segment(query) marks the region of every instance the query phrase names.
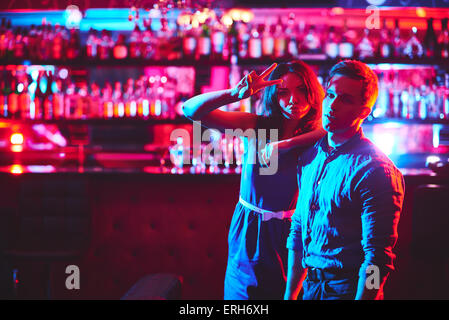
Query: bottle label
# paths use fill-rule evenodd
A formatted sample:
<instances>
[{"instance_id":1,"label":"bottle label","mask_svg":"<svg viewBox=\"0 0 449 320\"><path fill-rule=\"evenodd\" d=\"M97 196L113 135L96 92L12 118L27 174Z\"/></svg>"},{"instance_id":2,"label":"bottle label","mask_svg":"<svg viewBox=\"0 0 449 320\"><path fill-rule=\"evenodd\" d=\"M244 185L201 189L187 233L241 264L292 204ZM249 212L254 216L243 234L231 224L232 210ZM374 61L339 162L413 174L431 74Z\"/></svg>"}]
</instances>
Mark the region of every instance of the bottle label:
<instances>
[{"instance_id":1,"label":"bottle label","mask_svg":"<svg viewBox=\"0 0 449 320\"><path fill-rule=\"evenodd\" d=\"M201 55L209 55L211 50L211 42L210 38L206 37L200 37L198 40L198 54Z\"/></svg>"},{"instance_id":2,"label":"bottle label","mask_svg":"<svg viewBox=\"0 0 449 320\"><path fill-rule=\"evenodd\" d=\"M260 39L250 39L249 42L249 57L252 58L260 58L262 55L262 44Z\"/></svg>"},{"instance_id":3,"label":"bottle label","mask_svg":"<svg viewBox=\"0 0 449 320\"><path fill-rule=\"evenodd\" d=\"M274 39L271 37L264 37L262 40L262 51L264 56L269 56L273 55L274 47Z\"/></svg>"}]
</instances>

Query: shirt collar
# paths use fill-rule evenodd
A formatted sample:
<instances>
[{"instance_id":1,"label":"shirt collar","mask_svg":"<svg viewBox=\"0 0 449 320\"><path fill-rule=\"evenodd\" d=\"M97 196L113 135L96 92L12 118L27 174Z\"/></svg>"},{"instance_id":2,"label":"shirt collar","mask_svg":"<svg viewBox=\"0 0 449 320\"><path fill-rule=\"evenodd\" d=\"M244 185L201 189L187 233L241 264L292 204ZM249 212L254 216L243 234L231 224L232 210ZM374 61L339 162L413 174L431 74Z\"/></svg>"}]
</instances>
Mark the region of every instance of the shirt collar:
<instances>
[{"instance_id":1,"label":"shirt collar","mask_svg":"<svg viewBox=\"0 0 449 320\"><path fill-rule=\"evenodd\" d=\"M351 138L346 141L341 145L340 145L335 148L331 148L328 143L328 133L323 137L319 143L319 146L321 150L322 151L328 155L333 154L337 152L341 152L345 150L350 149L354 147L364 138L364 134L362 128L360 128Z\"/></svg>"}]
</instances>

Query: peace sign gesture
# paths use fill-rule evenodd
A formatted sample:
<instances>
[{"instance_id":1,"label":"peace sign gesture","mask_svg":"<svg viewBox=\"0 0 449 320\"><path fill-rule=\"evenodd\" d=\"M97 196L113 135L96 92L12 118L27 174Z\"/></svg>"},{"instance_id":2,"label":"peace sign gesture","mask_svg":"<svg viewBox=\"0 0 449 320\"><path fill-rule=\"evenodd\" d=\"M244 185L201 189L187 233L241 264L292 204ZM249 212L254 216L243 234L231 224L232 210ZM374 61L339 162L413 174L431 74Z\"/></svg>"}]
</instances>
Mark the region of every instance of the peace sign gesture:
<instances>
[{"instance_id":1,"label":"peace sign gesture","mask_svg":"<svg viewBox=\"0 0 449 320\"><path fill-rule=\"evenodd\" d=\"M239 99L244 99L254 94L260 90L265 87L282 83L282 79L267 81L263 80L276 68L277 64L278 63L274 63L259 75L257 75L255 71L252 71L240 80L236 87L232 89L232 96L238 96Z\"/></svg>"}]
</instances>

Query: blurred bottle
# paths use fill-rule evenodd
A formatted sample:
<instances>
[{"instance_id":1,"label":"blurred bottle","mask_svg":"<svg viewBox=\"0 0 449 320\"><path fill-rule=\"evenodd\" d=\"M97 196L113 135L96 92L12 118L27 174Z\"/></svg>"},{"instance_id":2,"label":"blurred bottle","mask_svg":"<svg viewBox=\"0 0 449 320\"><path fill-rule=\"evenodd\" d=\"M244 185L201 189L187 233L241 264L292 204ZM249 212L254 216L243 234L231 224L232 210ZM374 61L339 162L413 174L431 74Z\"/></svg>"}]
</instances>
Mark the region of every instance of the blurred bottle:
<instances>
[{"instance_id":1,"label":"blurred bottle","mask_svg":"<svg viewBox=\"0 0 449 320\"><path fill-rule=\"evenodd\" d=\"M30 27L29 33L28 36L28 46L27 50L29 55L29 58L33 60L34 59L38 59L37 50L36 45L37 47L37 32L36 27L33 23Z\"/></svg>"},{"instance_id":2,"label":"blurred bottle","mask_svg":"<svg viewBox=\"0 0 449 320\"><path fill-rule=\"evenodd\" d=\"M387 27L387 20L383 18L383 25L381 30L380 31L380 36L377 53L377 56L381 58L388 58L392 57L393 53L393 49L391 43L391 36L392 36L390 31Z\"/></svg>"},{"instance_id":3,"label":"blurred bottle","mask_svg":"<svg viewBox=\"0 0 449 320\"><path fill-rule=\"evenodd\" d=\"M70 35L67 47L66 54L67 59L71 60L72 59L76 59L79 57L80 51L80 40L78 31L74 29L70 29Z\"/></svg>"},{"instance_id":4,"label":"blurred bottle","mask_svg":"<svg viewBox=\"0 0 449 320\"><path fill-rule=\"evenodd\" d=\"M8 86L6 90L7 94L8 116L9 118L18 119L20 118L19 99L19 93L17 89L18 84L15 76L12 72L7 74L9 79L7 85L10 85L10 87Z\"/></svg>"},{"instance_id":5,"label":"blurred bottle","mask_svg":"<svg viewBox=\"0 0 449 320\"><path fill-rule=\"evenodd\" d=\"M118 36L117 42L115 44L113 48L113 57L116 59L123 59L127 58L128 54L128 49L126 45L126 39L124 34L120 33Z\"/></svg>"},{"instance_id":6,"label":"blurred bottle","mask_svg":"<svg viewBox=\"0 0 449 320\"><path fill-rule=\"evenodd\" d=\"M6 57L7 45L6 25L6 18L2 18L0 28L0 58L4 58Z\"/></svg>"},{"instance_id":7,"label":"blurred bottle","mask_svg":"<svg viewBox=\"0 0 449 320\"><path fill-rule=\"evenodd\" d=\"M262 35L262 53L263 57L268 58L272 58L274 54L274 39L272 31L271 25L267 22L264 27L264 29Z\"/></svg>"},{"instance_id":8,"label":"blurred bottle","mask_svg":"<svg viewBox=\"0 0 449 320\"><path fill-rule=\"evenodd\" d=\"M281 18L279 15L278 20L278 21L275 27L274 38L274 58L282 58L286 56L287 42L284 31L284 26Z\"/></svg>"},{"instance_id":9,"label":"blurred bottle","mask_svg":"<svg viewBox=\"0 0 449 320\"><path fill-rule=\"evenodd\" d=\"M13 52L14 58L18 59L22 59L26 58L26 54L27 38L24 37L25 33L24 32L26 31L22 31L22 28L18 27L15 34L14 48Z\"/></svg>"},{"instance_id":10,"label":"blurred bottle","mask_svg":"<svg viewBox=\"0 0 449 320\"><path fill-rule=\"evenodd\" d=\"M372 42L369 37L369 29L365 28L364 30L364 34L361 40L358 44L356 49L358 57L363 60L363 59L370 58L374 57L374 47Z\"/></svg>"},{"instance_id":11,"label":"blurred bottle","mask_svg":"<svg viewBox=\"0 0 449 320\"><path fill-rule=\"evenodd\" d=\"M424 50L424 55L425 57L430 58L436 57L437 50L438 44L437 37L434 29L433 22L434 18L430 18L428 19L427 20L427 28L423 42Z\"/></svg>"},{"instance_id":12,"label":"blurred bottle","mask_svg":"<svg viewBox=\"0 0 449 320\"><path fill-rule=\"evenodd\" d=\"M129 78L126 83L125 92L124 90L123 98L125 105L125 117L130 118L136 117L137 113L137 102L135 98L134 91L134 80L130 78Z\"/></svg>"},{"instance_id":13,"label":"blurred bottle","mask_svg":"<svg viewBox=\"0 0 449 320\"><path fill-rule=\"evenodd\" d=\"M438 40L438 45L440 54L439 54L441 58L448 59L449 57L449 35L448 22L448 18L445 18L441 20L442 28L441 33Z\"/></svg>"},{"instance_id":14,"label":"blurred bottle","mask_svg":"<svg viewBox=\"0 0 449 320\"><path fill-rule=\"evenodd\" d=\"M54 119L64 119L65 117L65 109L64 102L65 98L64 97L62 84L62 80L58 78L54 81L51 90L52 88L53 100L53 113Z\"/></svg>"},{"instance_id":15,"label":"blurred bottle","mask_svg":"<svg viewBox=\"0 0 449 320\"><path fill-rule=\"evenodd\" d=\"M142 43L141 45L142 34L140 29L137 23L136 23L135 27L130 36L129 41L129 57L134 59L139 58L141 58L141 53Z\"/></svg>"},{"instance_id":16,"label":"blurred bottle","mask_svg":"<svg viewBox=\"0 0 449 320\"><path fill-rule=\"evenodd\" d=\"M200 35L198 39L197 46L197 58L201 60L206 60L210 59L211 49L210 28L208 24L204 23L202 26Z\"/></svg>"},{"instance_id":17,"label":"blurred bottle","mask_svg":"<svg viewBox=\"0 0 449 320\"><path fill-rule=\"evenodd\" d=\"M102 100L103 118L108 119L109 119L113 118L114 114L114 104L112 99L112 95L113 91L110 82L106 81L104 86L102 90Z\"/></svg>"},{"instance_id":18,"label":"blurred bottle","mask_svg":"<svg viewBox=\"0 0 449 320\"><path fill-rule=\"evenodd\" d=\"M223 53L223 59L226 61L231 61L231 63L236 63L238 58L238 34L236 24L236 22L233 22L229 28L227 34L225 47Z\"/></svg>"},{"instance_id":19,"label":"blurred bottle","mask_svg":"<svg viewBox=\"0 0 449 320\"><path fill-rule=\"evenodd\" d=\"M92 104L91 97L89 94L89 89L87 84L84 80L79 84L78 97L78 101L76 110L75 115L76 119L85 119L89 118L93 116L93 110L94 106Z\"/></svg>"},{"instance_id":20,"label":"blurred bottle","mask_svg":"<svg viewBox=\"0 0 449 320\"><path fill-rule=\"evenodd\" d=\"M55 30L54 35L52 41L52 58L56 60L61 60L63 57L63 53L65 49L65 42L62 31L62 27L58 24L55 25Z\"/></svg>"},{"instance_id":21,"label":"blurred bottle","mask_svg":"<svg viewBox=\"0 0 449 320\"><path fill-rule=\"evenodd\" d=\"M247 23L240 22L237 29L238 35L238 57L243 59L248 58L248 43L250 36Z\"/></svg>"},{"instance_id":22,"label":"blurred bottle","mask_svg":"<svg viewBox=\"0 0 449 320\"><path fill-rule=\"evenodd\" d=\"M190 29L185 30L183 40L183 54L185 58L190 59L194 59L197 45L197 40L195 36L194 31L191 27Z\"/></svg>"},{"instance_id":23,"label":"blurred bottle","mask_svg":"<svg viewBox=\"0 0 449 320\"><path fill-rule=\"evenodd\" d=\"M112 94L113 108L113 112L114 118L120 118L124 117L125 113L125 108L123 100L122 84L118 81L114 83L114 89Z\"/></svg>"},{"instance_id":24,"label":"blurred bottle","mask_svg":"<svg viewBox=\"0 0 449 320\"><path fill-rule=\"evenodd\" d=\"M46 24L45 19L42 23L42 25L38 27L38 34L37 47L39 54L39 59L45 61L51 58L52 46L51 36L49 28Z\"/></svg>"},{"instance_id":25,"label":"blurred bottle","mask_svg":"<svg viewBox=\"0 0 449 320\"><path fill-rule=\"evenodd\" d=\"M99 44L99 40L97 36L97 32L95 29L91 28L89 31L87 40L86 41L86 57L89 59L93 59L97 58L97 53Z\"/></svg>"},{"instance_id":26,"label":"blurred bottle","mask_svg":"<svg viewBox=\"0 0 449 320\"><path fill-rule=\"evenodd\" d=\"M337 58L339 54L339 50L338 41L334 26L330 26L327 38L325 45L325 52L328 58L335 59Z\"/></svg>"},{"instance_id":27,"label":"blurred bottle","mask_svg":"<svg viewBox=\"0 0 449 320\"><path fill-rule=\"evenodd\" d=\"M53 119L54 115L53 112L53 94L52 90L53 80L53 76L52 72L47 72L49 73L45 73L47 80L46 90L44 92L43 108L44 112L44 118L47 119Z\"/></svg>"},{"instance_id":28,"label":"blurred bottle","mask_svg":"<svg viewBox=\"0 0 449 320\"><path fill-rule=\"evenodd\" d=\"M141 57L144 59L151 59L153 55L153 35L151 27L151 22L147 22L147 26L145 30L143 31L141 45L140 52L141 50Z\"/></svg>"},{"instance_id":29,"label":"blurred bottle","mask_svg":"<svg viewBox=\"0 0 449 320\"><path fill-rule=\"evenodd\" d=\"M249 58L261 58L262 56L262 41L258 30L255 24L251 29L250 33L250 37L248 45L249 47Z\"/></svg>"},{"instance_id":30,"label":"blurred bottle","mask_svg":"<svg viewBox=\"0 0 449 320\"><path fill-rule=\"evenodd\" d=\"M417 34L418 30L416 27L412 27L411 34L409 40L407 41L405 45L404 52L405 56L406 56L411 59L420 58L423 56L424 52L423 46L418 38Z\"/></svg>"},{"instance_id":31,"label":"blurred bottle","mask_svg":"<svg viewBox=\"0 0 449 320\"><path fill-rule=\"evenodd\" d=\"M103 115L103 105L101 99L101 91L99 86L95 81L90 84L89 100L90 104L90 113L87 118L101 118Z\"/></svg>"},{"instance_id":32,"label":"blurred bottle","mask_svg":"<svg viewBox=\"0 0 449 320\"><path fill-rule=\"evenodd\" d=\"M344 22L344 27L342 31L342 36L341 41L339 44L339 57L344 59L347 58L352 58L354 55L354 46L352 42L350 42L348 35L347 19L345 19Z\"/></svg>"},{"instance_id":33,"label":"blurred bottle","mask_svg":"<svg viewBox=\"0 0 449 320\"><path fill-rule=\"evenodd\" d=\"M225 44L225 33L222 26L218 21L214 21L214 22L211 27L212 29L211 34L212 56L212 57L214 61L219 61L223 60L223 51Z\"/></svg>"},{"instance_id":34,"label":"blurred bottle","mask_svg":"<svg viewBox=\"0 0 449 320\"><path fill-rule=\"evenodd\" d=\"M6 70L2 69L2 74L0 78L0 117L8 117L7 99L6 84L7 79L6 78Z\"/></svg>"},{"instance_id":35,"label":"blurred bottle","mask_svg":"<svg viewBox=\"0 0 449 320\"><path fill-rule=\"evenodd\" d=\"M28 89L28 80L26 76L26 74L24 74L18 82L17 88L18 94L18 107L20 111L20 118L25 119L29 119L31 118L30 113L30 108L31 100L30 95Z\"/></svg>"},{"instance_id":36,"label":"blurred bottle","mask_svg":"<svg viewBox=\"0 0 449 320\"><path fill-rule=\"evenodd\" d=\"M403 40L401 36L401 31L399 25L399 21L397 18L395 21L395 26L392 37L391 42L393 50L393 56L394 58L398 58L403 57L404 53L404 47L405 43Z\"/></svg>"},{"instance_id":37,"label":"blurred bottle","mask_svg":"<svg viewBox=\"0 0 449 320\"><path fill-rule=\"evenodd\" d=\"M298 57L299 53L298 47L297 36L295 28L296 24L295 23L295 15L292 13L290 13L288 18L286 31L285 31L287 39L287 54L290 59L294 59Z\"/></svg>"},{"instance_id":38,"label":"blurred bottle","mask_svg":"<svg viewBox=\"0 0 449 320\"><path fill-rule=\"evenodd\" d=\"M14 34L11 22L11 20L8 20L6 27L6 58L9 59L13 58L14 56Z\"/></svg>"},{"instance_id":39,"label":"blurred bottle","mask_svg":"<svg viewBox=\"0 0 449 320\"><path fill-rule=\"evenodd\" d=\"M76 84L71 81L69 81L66 88L64 105L65 107L65 114L66 118L71 119L76 119L76 113L79 108L78 106L79 102L79 98L78 94L76 90Z\"/></svg>"},{"instance_id":40,"label":"blurred bottle","mask_svg":"<svg viewBox=\"0 0 449 320\"><path fill-rule=\"evenodd\" d=\"M101 38L99 42L98 51L98 55L100 60L107 60L111 58L111 51L113 44L113 42L109 31L103 29L101 33Z\"/></svg>"}]
</instances>

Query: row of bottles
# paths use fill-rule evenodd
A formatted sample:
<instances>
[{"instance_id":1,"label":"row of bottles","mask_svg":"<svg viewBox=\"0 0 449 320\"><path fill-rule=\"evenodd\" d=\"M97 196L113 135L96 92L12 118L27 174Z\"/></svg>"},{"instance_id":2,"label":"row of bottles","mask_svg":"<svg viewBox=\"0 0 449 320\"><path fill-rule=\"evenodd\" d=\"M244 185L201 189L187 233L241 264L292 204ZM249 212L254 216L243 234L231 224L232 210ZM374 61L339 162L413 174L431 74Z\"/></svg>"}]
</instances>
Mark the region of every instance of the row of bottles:
<instances>
[{"instance_id":1,"label":"row of bottles","mask_svg":"<svg viewBox=\"0 0 449 320\"><path fill-rule=\"evenodd\" d=\"M184 58L200 60L208 59L229 61L232 57L241 58L316 58L320 59L331 58L397 58L406 57L414 59L419 58L449 58L449 41L448 18L441 19L442 30L438 33L434 30L434 18L427 19L428 26L424 37L420 36L417 28L413 27L408 36L404 36L404 30L400 30L398 18L394 20L394 28L388 28L388 20L384 18L381 30L351 30L345 19L342 27L306 25L303 21L296 19L293 13L286 19L279 17L276 23L257 24L234 22L229 26L225 26L217 21L210 20L195 29L178 24L174 27L169 26L167 20L161 19L162 27L158 30L153 30L149 22L143 31L137 24L134 30L128 34L121 32L114 34L107 30L89 30L86 41L82 43L79 30L66 28L59 25L52 26L44 20L42 26L20 27L13 30L10 20L3 19L0 28L0 58L35 59L43 60L52 59L60 60L82 58L103 60L128 58L137 59L172 60Z\"/></svg>"},{"instance_id":2,"label":"row of bottles","mask_svg":"<svg viewBox=\"0 0 449 320\"><path fill-rule=\"evenodd\" d=\"M129 79L123 84L119 82L106 82L102 88L95 81L89 85L85 82L75 83L69 79L61 79L50 72L40 71L35 78L24 72L3 70L0 81L0 116L4 118L21 119L87 119L136 118L147 119L151 118L162 119L172 119L180 115L179 103L173 79L166 76L141 77L137 79Z\"/></svg>"},{"instance_id":3,"label":"row of bottles","mask_svg":"<svg viewBox=\"0 0 449 320\"><path fill-rule=\"evenodd\" d=\"M414 119L424 120L428 119L433 120L449 119L449 72L437 77L439 81L434 81L427 79L423 81L400 80L399 71L383 72L379 77L379 95L373 110L372 116L376 118L391 118Z\"/></svg>"}]
</instances>

